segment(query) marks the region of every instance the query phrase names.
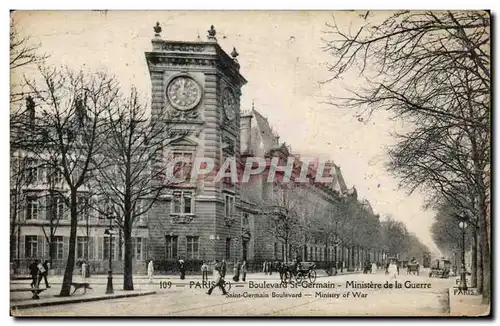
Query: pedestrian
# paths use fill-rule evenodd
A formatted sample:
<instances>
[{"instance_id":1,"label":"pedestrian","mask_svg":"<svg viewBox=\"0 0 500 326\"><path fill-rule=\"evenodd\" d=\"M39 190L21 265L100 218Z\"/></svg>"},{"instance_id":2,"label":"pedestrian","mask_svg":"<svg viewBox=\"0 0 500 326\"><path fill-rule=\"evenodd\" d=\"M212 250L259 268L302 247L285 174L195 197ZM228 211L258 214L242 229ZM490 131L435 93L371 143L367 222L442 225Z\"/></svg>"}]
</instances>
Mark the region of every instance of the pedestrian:
<instances>
[{"instance_id":1,"label":"pedestrian","mask_svg":"<svg viewBox=\"0 0 500 326\"><path fill-rule=\"evenodd\" d=\"M212 292L215 287L219 287L221 290L223 295L227 295L228 294L223 285L224 285L224 278L221 273L222 271L222 263L219 263L218 260L215 260L214 271L213 276L214 274L214 282L207 292L206 293L206 294L211 295Z\"/></svg>"},{"instance_id":2,"label":"pedestrian","mask_svg":"<svg viewBox=\"0 0 500 326\"><path fill-rule=\"evenodd\" d=\"M273 268L273 264L272 261L269 261L268 263L269 275L272 275Z\"/></svg>"},{"instance_id":3,"label":"pedestrian","mask_svg":"<svg viewBox=\"0 0 500 326\"><path fill-rule=\"evenodd\" d=\"M266 261L264 261L263 264L263 271L265 274L266 275L267 275L267 271L266 267L267 267Z\"/></svg>"},{"instance_id":4,"label":"pedestrian","mask_svg":"<svg viewBox=\"0 0 500 326\"><path fill-rule=\"evenodd\" d=\"M224 277L225 279L227 266L225 260L223 259L221 263L221 268L220 272L223 279Z\"/></svg>"},{"instance_id":5,"label":"pedestrian","mask_svg":"<svg viewBox=\"0 0 500 326\"><path fill-rule=\"evenodd\" d=\"M242 281L245 282L246 280L247 269L247 265L246 261L243 261L243 262L240 268L240 272L242 277Z\"/></svg>"},{"instance_id":6,"label":"pedestrian","mask_svg":"<svg viewBox=\"0 0 500 326\"><path fill-rule=\"evenodd\" d=\"M233 280L236 282L240 281L239 280L240 274L241 262L238 260L233 269Z\"/></svg>"},{"instance_id":7,"label":"pedestrian","mask_svg":"<svg viewBox=\"0 0 500 326\"><path fill-rule=\"evenodd\" d=\"M38 260L33 260L33 261L29 266L30 273L32 280L31 284L32 289L33 287L38 288L39 282L38 276L39 272L38 267Z\"/></svg>"},{"instance_id":8,"label":"pedestrian","mask_svg":"<svg viewBox=\"0 0 500 326\"><path fill-rule=\"evenodd\" d=\"M203 262L201 267L202 277L202 282L208 281L208 265L204 262Z\"/></svg>"},{"instance_id":9,"label":"pedestrian","mask_svg":"<svg viewBox=\"0 0 500 326\"><path fill-rule=\"evenodd\" d=\"M81 271L82 279L85 280L83 279L87 278L87 264L85 260L83 260L81 264Z\"/></svg>"},{"instance_id":10,"label":"pedestrian","mask_svg":"<svg viewBox=\"0 0 500 326\"><path fill-rule=\"evenodd\" d=\"M185 265L184 260L180 259L179 258L178 264L179 262L180 279L183 280L185 279Z\"/></svg>"},{"instance_id":11,"label":"pedestrian","mask_svg":"<svg viewBox=\"0 0 500 326\"><path fill-rule=\"evenodd\" d=\"M398 274L397 267L396 263L393 261L390 262L388 269L388 273L391 278L396 278Z\"/></svg>"},{"instance_id":12,"label":"pedestrian","mask_svg":"<svg viewBox=\"0 0 500 326\"><path fill-rule=\"evenodd\" d=\"M154 263L152 259L150 259L148 264L147 267L147 273L149 281L149 283L153 283L154 267Z\"/></svg>"},{"instance_id":13,"label":"pedestrian","mask_svg":"<svg viewBox=\"0 0 500 326\"><path fill-rule=\"evenodd\" d=\"M371 268L371 273L374 274L376 273L377 269L377 265L374 263L372 263Z\"/></svg>"},{"instance_id":14,"label":"pedestrian","mask_svg":"<svg viewBox=\"0 0 500 326\"><path fill-rule=\"evenodd\" d=\"M47 276L48 276L49 267L49 263L46 259L42 265L43 269L44 267L44 272L41 273L41 277L43 277L46 287L46 288L50 288L50 286L48 282ZM41 279L40 280L41 282Z\"/></svg>"}]
</instances>

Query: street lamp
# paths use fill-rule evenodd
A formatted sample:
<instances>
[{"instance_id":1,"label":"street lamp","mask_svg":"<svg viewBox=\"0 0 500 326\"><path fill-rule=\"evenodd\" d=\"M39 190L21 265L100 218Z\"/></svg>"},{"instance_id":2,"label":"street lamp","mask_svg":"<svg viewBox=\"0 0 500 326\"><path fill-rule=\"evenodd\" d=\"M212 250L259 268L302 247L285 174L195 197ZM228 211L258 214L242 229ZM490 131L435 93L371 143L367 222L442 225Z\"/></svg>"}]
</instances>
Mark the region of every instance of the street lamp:
<instances>
[{"instance_id":1,"label":"street lamp","mask_svg":"<svg viewBox=\"0 0 500 326\"><path fill-rule=\"evenodd\" d=\"M466 272L465 261L465 230L467 227L467 223L465 220L459 222L459 227L462 231L462 246L461 273L459 289L464 291L467 290Z\"/></svg>"},{"instance_id":2,"label":"street lamp","mask_svg":"<svg viewBox=\"0 0 500 326\"><path fill-rule=\"evenodd\" d=\"M113 287L112 266L112 243L114 230L112 228L113 214L110 208L108 211L105 218L109 219L109 229L106 229L104 233L105 235L109 235L109 264L107 281L106 294L113 294L114 292Z\"/></svg>"}]
</instances>

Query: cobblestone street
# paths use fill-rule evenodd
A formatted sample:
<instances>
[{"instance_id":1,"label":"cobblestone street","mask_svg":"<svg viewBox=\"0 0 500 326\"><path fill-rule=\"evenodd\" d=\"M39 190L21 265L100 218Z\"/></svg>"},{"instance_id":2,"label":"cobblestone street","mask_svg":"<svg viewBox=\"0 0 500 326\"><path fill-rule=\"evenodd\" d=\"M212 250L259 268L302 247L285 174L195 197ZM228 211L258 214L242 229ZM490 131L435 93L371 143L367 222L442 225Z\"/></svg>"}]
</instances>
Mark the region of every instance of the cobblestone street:
<instances>
[{"instance_id":1,"label":"cobblestone street","mask_svg":"<svg viewBox=\"0 0 500 326\"><path fill-rule=\"evenodd\" d=\"M287 316L313 315L317 316L348 315L446 315L448 311L448 288L452 286L454 280L430 278L423 272L421 276L401 274L396 280L403 288L374 288L352 289L353 282L359 284L365 283L384 284L388 281L394 285L394 280L380 272L376 274L355 274L318 278L315 284L335 284L335 288L290 287L286 288L250 288L249 280L256 284L279 284L277 275L256 274L251 276L246 283L233 284L229 297L223 296L217 288L210 297L206 293L206 288L200 288L194 278L181 281L177 278L156 278L154 284L147 284L146 279L137 279L136 288L143 290L155 290L157 294L140 297L36 308L18 310L16 315L27 316L195 316ZM431 284L425 288L405 288L406 280L414 284ZM170 288L160 288L160 281L171 282ZM106 288L100 285L93 291L102 291ZM300 295L300 297L278 297L288 295ZM347 281L351 284L346 289ZM115 282L115 288L120 283ZM355 297L357 292L359 297Z\"/></svg>"}]
</instances>

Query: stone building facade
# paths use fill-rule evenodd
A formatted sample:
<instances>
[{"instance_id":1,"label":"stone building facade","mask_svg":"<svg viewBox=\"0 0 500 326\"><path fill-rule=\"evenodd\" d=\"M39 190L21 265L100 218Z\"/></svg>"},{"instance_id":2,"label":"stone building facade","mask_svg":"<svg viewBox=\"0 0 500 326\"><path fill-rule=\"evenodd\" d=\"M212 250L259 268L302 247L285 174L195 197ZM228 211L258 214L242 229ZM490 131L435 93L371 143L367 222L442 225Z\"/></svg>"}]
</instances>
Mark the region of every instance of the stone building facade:
<instances>
[{"instance_id":1,"label":"stone building facade","mask_svg":"<svg viewBox=\"0 0 500 326\"><path fill-rule=\"evenodd\" d=\"M178 259L202 261L225 260L229 261L244 260L257 264L266 260L283 260L291 257L291 251L282 243L267 232L266 216L276 205L269 205L273 184L266 181L270 159L278 156L282 162L292 156L300 163L300 156L292 152L290 146L281 142L265 117L254 108L245 111L240 106L242 89L247 82L240 72L236 49L228 55L217 42L214 29L210 31L206 41L199 40L194 42L164 40L156 28L151 51L145 53L151 80L151 118L171 124L165 137L168 148L161 156L162 162L182 158L189 162L177 172L186 181L172 186L134 226L134 271L144 274L147 260L174 262ZM54 266L63 268L67 255L69 235L69 213L61 205L61 211L46 211L42 217L44 194L48 186L48 172L39 167L36 173L36 182L22 189L22 196L29 199L22 206L17 204L10 210L20 214L13 225L15 236L11 241L14 248L12 260L18 260L24 267L33 258L48 258L48 250L45 239L51 214L64 214L54 234L56 238ZM76 259L88 259L95 273L106 272L109 254L108 239L103 235L108 222L101 217L92 215L79 221ZM228 158L233 158L239 168L251 157L265 158L267 165L263 172L247 183L233 182L227 178L217 181L213 172L192 181L189 176L193 162L198 158L213 159L215 171L224 170ZM355 189L348 189L339 167L332 162L328 162L325 170L334 178L329 184L313 184L314 173L307 173L313 187L308 191L312 205L334 205L342 195L357 198ZM350 261L353 256L353 249L310 240L298 251L303 260L322 261ZM114 270L121 270L123 248L119 236L111 251Z\"/></svg>"}]
</instances>

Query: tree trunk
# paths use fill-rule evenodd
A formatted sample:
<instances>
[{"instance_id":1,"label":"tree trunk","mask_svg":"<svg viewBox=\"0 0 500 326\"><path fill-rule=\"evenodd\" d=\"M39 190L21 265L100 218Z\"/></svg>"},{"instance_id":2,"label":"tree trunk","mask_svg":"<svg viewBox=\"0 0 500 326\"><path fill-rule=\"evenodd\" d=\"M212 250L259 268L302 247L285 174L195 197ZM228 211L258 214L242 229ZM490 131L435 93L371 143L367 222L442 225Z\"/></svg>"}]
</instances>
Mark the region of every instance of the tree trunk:
<instances>
[{"instance_id":1,"label":"tree trunk","mask_svg":"<svg viewBox=\"0 0 500 326\"><path fill-rule=\"evenodd\" d=\"M71 285L72 281L74 264L75 264L75 247L76 243L77 223L77 193L76 189L71 189L70 197L70 219L71 217L70 231L69 248L67 261L62 285L60 293L60 296L70 296Z\"/></svg>"},{"instance_id":2,"label":"tree trunk","mask_svg":"<svg viewBox=\"0 0 500 326\"><path fill-rule=\"evenodd\" d=\"M490 277L491 273L490 267L491 269L490 253L488 239L488 234L486 217L485 210L481 209L480 212L479 221L481 249L482 268L483 280L482 278L483 286L483 295L482 304L489 304L491 296L491 281ZM484 202L479 205L484 207Z\"/></svg>"},{"instance_id":3,"label":"tree trunk","mask_svg":"<svg viewBox=\"0 0 500 326\"><path fill-rule=\"evenodd\" d=\"M284 244L285 242L285 257L284 261L287 262L288 262L289 255L288 240L289 239L285 239Z\"/></svg>"},{"instance_id":4,"label":"tree trunk","mask_svg":"<svg viewBox=\"0 0 500 326\"><path fill-rule=\"evenodd\" d=\"M471 282L470 287L475 288L477 287L477 270L478 266L477 255L478 255L477 251L477 229L474 225L472 230L471 253Z\"/></svg>"},{"instance_id":5,"label":"tree trunk","mask_svg":"<svg viewBox=\"0 0 500 326\"><path fill-rule=\"evenodd\" d=\"M477 279L477 291L480 293L484 292L483 291L483 269L482 252L481 235L477 233L477 239L478 243L477 248L477 253L476 251L477 257L476 256L477 262L477 275L476 273Z\"/></svg>"},{"instance_id":6,"label":"tree trunk","mask_svg":"<svg viewBox=\"0 0 500 326\"><path fill-rule=\"evenodd\" d=\"M124 233L123 231L125 245L124 268L124 279L123 290L134 290L133 281L133 268L132 264L133 260L133 254L134 254L132 246L132 240L131 233L132 229L130 225L132 223L124 223Z\"/></svg>"},{"instance_id":7,"label":"tree trunk","mask_svg":"<svg viewBox=\"0 0 500 326\"><path fill-rule=\"evenodd\" d=\"M49 260L50 266L53 266L54 250L54 243L55 238L53 230L51 230L51 233L49 237L50 241L49 242Z\"/></svg>"}]
</instances>

